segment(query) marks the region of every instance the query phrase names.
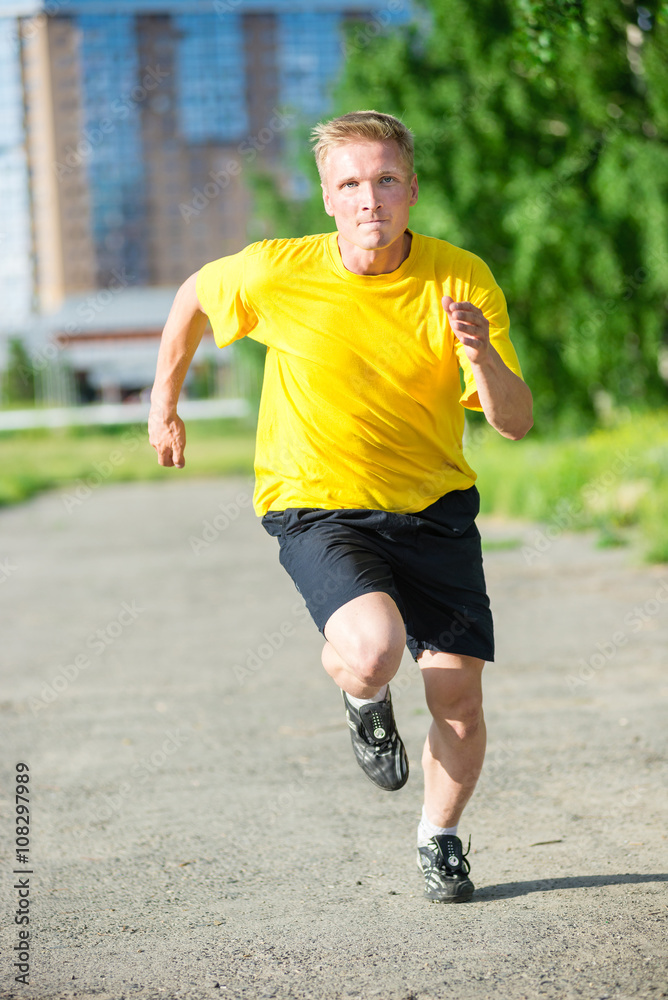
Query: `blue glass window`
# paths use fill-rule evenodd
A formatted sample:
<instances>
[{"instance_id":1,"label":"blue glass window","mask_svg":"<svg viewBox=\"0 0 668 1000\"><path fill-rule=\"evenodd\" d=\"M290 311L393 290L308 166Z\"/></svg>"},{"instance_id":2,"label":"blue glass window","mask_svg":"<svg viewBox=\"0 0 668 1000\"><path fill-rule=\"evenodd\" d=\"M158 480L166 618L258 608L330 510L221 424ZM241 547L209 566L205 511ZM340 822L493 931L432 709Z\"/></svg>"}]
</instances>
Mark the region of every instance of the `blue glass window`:
<instances>
[{"instance_id":1,"label":"blue glass window","mask_svg":"<svg viewBox=\"0 0 668 1000\"><path fill-rule=\"evenodd\" d=\"M99 281L104 285L112 279L113 271L125 268L135 285L147 280L145 235L145 192L141 132L140 70L134 17L83 15L76 20L81 34L80 46L83 104L82 154L89 178L92 231L98 260Z\"/></svg>"},{"instance_id":2,"label":"blue glass window","mask_svg":"<svg viewBox=\"0 0 668 1000\"><path fill-rule=\"evenodd\" d=\"M32 297L32 273L28 187L28 171L24 147L23 124L23 107L19 51L15 22L2 17L0 25L0 201L3 207L2 232L0 236L0 294L3 305L0 315L0 326L16 333L28 318Z\"/></svg>"},{"instance_id":3,"label":"blue glass window","mask_svg":"<svg viewBox=\"0 0 668 1000\"><path fill-rule=\"evenodd\" d=\"M174 18L175 26L181 35L177 55L178 78L177 84L179 121L179 132L188 143L225 142L237 141L249 132L245 96L246 82L242 18L237 13L215 15L183 15Z\"/></svg>"},{"instance_id":4,"label":"blue glass window","mask_svg":"<svg viewBox=\"0 0 668 1000\"><path fill-rule=\"evenodd\" d=\"M337 13L298 12L279 15L278 47L279 83L281 104L298 110L307 118L312 119L317 117L329 108L329 90L339 70L343 56L339 30L341 15Z\"/></svg>"}]
</instances>

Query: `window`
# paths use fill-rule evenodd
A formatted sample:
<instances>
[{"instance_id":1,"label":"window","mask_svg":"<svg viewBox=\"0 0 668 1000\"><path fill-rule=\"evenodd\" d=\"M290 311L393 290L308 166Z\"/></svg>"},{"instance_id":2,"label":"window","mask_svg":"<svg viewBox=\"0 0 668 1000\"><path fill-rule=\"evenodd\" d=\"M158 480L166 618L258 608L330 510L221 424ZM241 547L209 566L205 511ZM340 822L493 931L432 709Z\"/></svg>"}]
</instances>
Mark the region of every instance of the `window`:
<instances>
[{"instance_id":1,"label":"window","mask_svg":"<svg viewBox=\"0 0 668 1000\"><path fill-rule=\"evenodd\" d=\"M216 15L183 15L175 18L175 24L181 35L177 57L178 78L177 85L180 134L190 143L220 143L238 140L248 132L248 123L245 96L245 73L244 42L241 17L236 14Z\"/></svg>"},{"instance_id":2,"label":"window","mask_svg":"<svg viewBox=\"0 0 668 1000\"><path fill-rule=\"evenodd\" d=\"M279 53L278 57L280 98L282 104L300 110L308 119L316 118L329 107L329 89L335 79L342 60L342 51L339 30L341 16L337 13L298 12L279 15Z\"/></svg>"},{"instance_id":3,"label":"window","mask_svg":"<svg viewBox=\"0 0 668 1000\"><path fill-rule=\"evenodd\" d=\"M145 226L145 184L141 130L141 103L136 100L140 74L134 18L130 16L86 15L76 19L81 35L80 55L81 63L83 113L82 154L89 181L91 221L101 284L108 282L114 269L128 268L135 283L142 283L147 277L143 239L139 239Z\"/></svg>"}]
</instances>

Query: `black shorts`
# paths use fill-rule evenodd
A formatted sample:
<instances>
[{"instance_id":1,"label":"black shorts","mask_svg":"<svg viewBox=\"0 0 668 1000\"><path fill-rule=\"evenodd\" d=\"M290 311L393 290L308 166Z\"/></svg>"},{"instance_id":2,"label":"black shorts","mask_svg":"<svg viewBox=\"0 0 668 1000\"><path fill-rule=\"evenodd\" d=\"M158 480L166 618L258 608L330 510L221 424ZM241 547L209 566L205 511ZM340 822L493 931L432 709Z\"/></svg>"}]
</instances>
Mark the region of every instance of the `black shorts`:
<instances>
[{"instance_id":1,"label":"black shorts","mask_svg":"<svg viewBox=\"0 0 668 1000\"><path fill-rule=\"evenodd\" d=\"M340 607L364 593L381 591L390 595L397 604L407 629L407 645L414 659L423 648L494 660L493 624L484 580L480 537L475 521L479 508L479 495L475 486L466 490L450 492L416 515L363 509L289 508L282 512L268 512L261 520L266 530L280 541L280 561L293 580L319 630L323 632L328 619Z\"/></svg>"}]
</instances>

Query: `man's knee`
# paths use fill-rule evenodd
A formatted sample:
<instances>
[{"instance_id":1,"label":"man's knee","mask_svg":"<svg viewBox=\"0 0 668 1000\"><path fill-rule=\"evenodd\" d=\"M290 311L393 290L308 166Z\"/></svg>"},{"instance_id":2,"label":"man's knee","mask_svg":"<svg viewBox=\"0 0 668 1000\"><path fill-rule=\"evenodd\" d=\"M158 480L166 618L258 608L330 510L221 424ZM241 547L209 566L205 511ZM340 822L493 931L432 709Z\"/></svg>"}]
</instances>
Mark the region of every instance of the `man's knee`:
<instances>
[{"instance_id":1,"label":"man's knee","mask_svg":"<svg viewBox=\"0 0 668 1000\"><path fill-rule=\"evenodd\" d=\"M374 592L361 595L344 605L331 616L325 627L325 636L346 668L366 686L377 689L392 679L399 667L406 641L406 630L397 606L391 597L383 592Z\"/></svg>"},{"instance_id":2,"label":"man's knee","mask_svg":"<svg viewBox=\"0 0 668 1000\"><path fill-rule=\"evenodd\" d=\"M400 665L403 648L399 649L394 645L376 644L362 641L349 651L346 665L350 670L361 682L370 687L380 687L391 680L396 673Z\"/></svg>"},{"instance_id":3,"label":"man's knee","mask_svg":"<svg viewBox=\"0 0 668 1000\"><path fill-rule=\"evenodd\" d=\"M467 739L476 735L483 721L483 711L482 692L476 689L451 695L447 690L432 692L427 696L427 702L431 715L438 724L446 724L453 730L460 739Z\"/></svg>"},{"instance_id":4,"label":"man's knee","mask_svg":"<svg viewBox=\"0 0 668 1000\"><path fill-rule=\"evenodd\" d=\"M419 660L425 686L426 699L429 710L437 724L447 723L462 739L476 734L483 720L482 672L485 661L471 657L457 657L453 655L425 651Z\"/></svg>"},{"instance_id":5,"label":"man's knee","mask_svg":"<svg viewBox=\"0 0 668 1000\"><path fill-rule=\"evenodd\" d=\"M484 724L484 716L481 704L477 706L471 705L466 708L451 710L447 710L445 715L431 713L439 731L445 735L444 730L446 730L462 745L474 740L478 737ZM423 766L433 755L428 739L423 752Z\"/></svg>"},{"instance_id":6,"label":"man's knee","mask_svg":"<svg viewBox=\"0 0 668 1000\"><path fill-rule=\"evenodd\" d=\"M455 705L446 720L460 740L471 739L477 735L483 722L482 697Z\"/></svg>"}]
</instances>

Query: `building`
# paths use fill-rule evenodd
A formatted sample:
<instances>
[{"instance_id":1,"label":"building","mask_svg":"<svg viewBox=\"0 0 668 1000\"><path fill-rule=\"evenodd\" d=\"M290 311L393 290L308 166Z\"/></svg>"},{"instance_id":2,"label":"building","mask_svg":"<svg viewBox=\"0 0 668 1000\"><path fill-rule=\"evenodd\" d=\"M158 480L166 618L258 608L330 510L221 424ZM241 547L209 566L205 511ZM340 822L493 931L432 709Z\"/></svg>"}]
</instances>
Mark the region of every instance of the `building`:
<instances>
[{"instance_id":1,"label":"building","mask_svg":"<svg viewBox=\"0 0 668 1000\"><path fill-rule=\"evenodd\" d=\"M134 371L130 386L123 383L123 365L114 366L121 380L112 388L93 362L96 331L107 325L100 365L107 365L115 328L125 356L141 338L147 358L146 340L158 338L165 316L155 304L169 301L180 281L206 261L241 249L248 241L248 223L252 207L247 181L249 168L260 166L280 173L286 150L300 122L313 122L328 111L329 88L343 62L343 20L359 18L369 44L381 28L408 18L407 0L226 0L175 2L152 0L47 0L43 3L0 0L0 122L5 143L0 150L0 183L8 210L0 240L4 309L0 325L6 336L24 333L34 353L44 356L47 344L58 344L58 363L87 357L93 390L104 383L112 397L137 388L137 365L127 362ZM139 289L151 289L150 308L137 308ZM78 383L86 383L86 372L77 371Z\"/></svg>"}]
</instances>

